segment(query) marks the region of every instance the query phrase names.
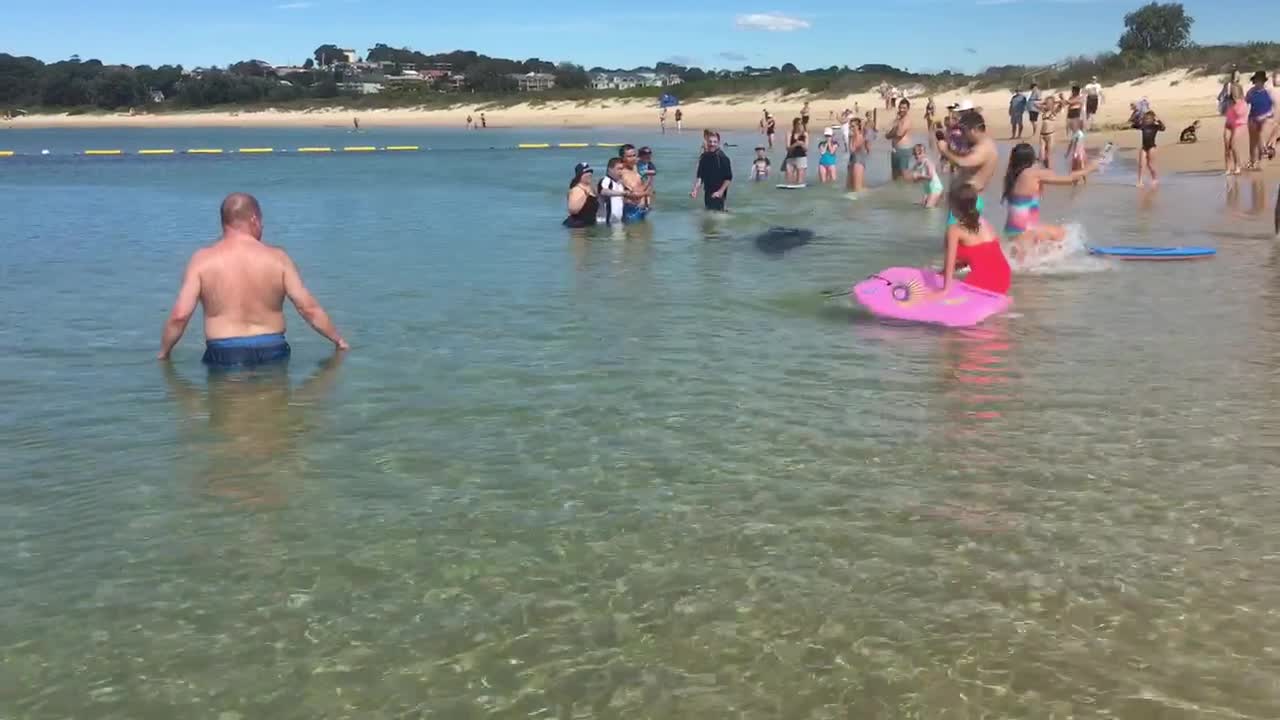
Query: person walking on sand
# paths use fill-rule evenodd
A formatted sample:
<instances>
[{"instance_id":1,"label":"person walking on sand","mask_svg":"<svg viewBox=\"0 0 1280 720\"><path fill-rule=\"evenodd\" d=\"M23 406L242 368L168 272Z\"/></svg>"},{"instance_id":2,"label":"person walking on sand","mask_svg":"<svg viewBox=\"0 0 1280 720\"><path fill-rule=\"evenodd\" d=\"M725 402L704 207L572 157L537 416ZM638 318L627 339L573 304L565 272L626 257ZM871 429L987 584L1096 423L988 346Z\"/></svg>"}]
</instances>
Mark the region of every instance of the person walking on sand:
<instances>
[{"instance_id":1,"label":"person walking on sand","mask_svg":"<svg viewBox=\"0 0 1280 720\"><path fill-rule=\"evenodd\" d=\"M1043 101L1042 94L1037 83L1034 82L1029 85L1028 107L1028 116L1031 127L1031 135L1034 136L1037 134L1038 125L1043 107Z\"/></svg>"},{"instance_id":2,"label":"person walking on sand","mask_svg":"<svg viewBox=\"0 0 1280 720\"><path fill-rule=\"evenodd\" d=\"M676 108L674 115L677 131L678 134L681 134L683 130L683 114L681 108Z\"/></svg>"},{"instance_id":3,"label":"person walking on sand","mask_svg":"<svg viewBox=\"0 0 1280 720\"><path fill-rule=\"evenodd\" d=\"M1092 132L1094 125L1094 119L1098 112L1100 105L1104 98L1102 88L1097 76L1093 76L1090 83L1084 86L1085 100L1085 116L1086 128Z\"/></svg>"},{"instance_id":4,"label":"person walking on sand","mask_svg":"<svg viewBox=\"0 0 1280 720\"><path fill-rule=\"evenodd\" d=\"M487 129L487 120L485 112L480 112L480 123L482 129Z\"/></svg>"},{"instance_id":5,"label":"person walking on sand","mask_svg":"<svg viewBox=\"0 0 1280 720\"><path fill-rule=\"evenodd\" d=\"M667 107L662 107L659 114L660 130L661 134L665 135L666 130Z\"/></svg>"},{"instance_id":6,"label":"person walking on sand","mask_svg":"<svg viewBox=\"0 0 1280 720\"><path fill-rule=\"evenodd\" d=\"M472 115L468 114L466 118L466 129L470 130L473 126L473 119Z\"/></svg>"},{"instance_id":7,"label":"person walking on sand","mask_svg":"<svg viewBox=\"0 0 1280 720\"><path fill-rule=\"evenodd\" d=\"M1261 170L1260 164L1264 157L1274 157L1274 146L1268 146L1275 123L1275 100L1267 86L1268 78L1265 72L1257 71L1250 79L1254 86L1246 93L1245 100L1249 105L1249 130L1250 162L1247 169L1251 171Z\"/></svg>"},{"instance_id":8,"label":"person walking on sand","mask_svg":"<svg viewBox=\"0 0 1280 720\"><path fill-rule=\"evenodd\" d=\"M1160 121L1153 110L1147 110L1139 122L1134 124L1133 128L1141 131L1142 139L1142 144L1139 155L1137 187L1144 187L1144 170L1149 171L1153 187L1158 186L1159 180L1155 164L1157 144L1156 140L1158 133L1166 129L1162 121Z\"/></svg>"},{"instance_id":9,"label":"person walking on sand","mask_svg":"<svg viewBox=\"0 0 1280 720\"><path fill-rule=\"evenodd\" d=\"M886 139L891 140L891 151L890 158L892 179L900 181L905 179L911 165L914 145L911 133L912 127L909 115L910 103L908 99L903 98L898 104L898 112L893 124L886 134Z\"/></svg>"},{"instance_id":10,"label":"person walking on sand","mask_svg":"<svg viewBox=\"0 0 1280 720\"><path fill-rule=\"evenodd\" d=\"M1229 103L1225 111L1223 136L1224 142L1224 162L1226 175L1236 175L1240 173L1242 165L1239 150L1242 139L1248 135L1248 115L1250 106L1244 99L1243 89L1238 83L1229 89L1228 97Z\"/></svg>"},{"instance_id":11,"label":"person walking on sand","mask_svg":"<svg viewBox=\"0 0 1280 720\"><path fill-rule=\"evenodd\" d=\"M1024 116L1025 116L1028 103L1027 98L1021 91L1015 89L1010 100L1009 111L1010 115L1011 135L1011 139L1020 139L1023 135Z\"/></svg>"},{"instance_id":12,"label":"person walking on sand","mask_svg":"<svg viewBox=\"0 0 1280 720\"><path fill-rule=\"evenodd\" d=\"M226 196L220 208L222 235L211 245L196 251L187 265L176 300L163 327L159 360L169 360L173 349L183 335L198 305L203 307L206 348L202 362L216 368L250 367L288 360L291 350L285 338L284 300L288 297L303 320L342 351L349 347L319 302L308 291L298 270L285 250L262 243L263 219L259 203L252 195L237 192Z\"/></svg>"},{"instance_id":13,"label":"person walking on sand","mask_svg":"<svg viewBox=\"0 0 1280 720\"><path fill-rule=\"evenodd\" d=\"M727 196L733 178L731 161L720 148L720 133L713 132L708 136L706 149L700 157L690 197L696 198L700 189L705 189L704 206L707 210L721 212L725 211Z\"/></svg>"}]
</instances>

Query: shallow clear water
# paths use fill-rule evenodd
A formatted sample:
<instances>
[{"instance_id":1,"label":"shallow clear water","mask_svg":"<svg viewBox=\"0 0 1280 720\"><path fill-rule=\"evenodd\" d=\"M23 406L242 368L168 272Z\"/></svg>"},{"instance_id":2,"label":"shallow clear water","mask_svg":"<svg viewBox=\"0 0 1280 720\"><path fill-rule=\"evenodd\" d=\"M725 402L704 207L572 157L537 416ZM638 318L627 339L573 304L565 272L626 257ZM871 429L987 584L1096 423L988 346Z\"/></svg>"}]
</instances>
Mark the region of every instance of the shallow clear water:
<instances>
[{"instance_id":1,"label":"shallow clear water","mask_svg":"<svg viewBox=\"0 0 1280 720\"><path fill-rule=\"evenodd\" d=\"M1157 194L1138 193L1125 167L1046 199L1046 219L1072 221L1074 242L1215 245L1218 257L1198 263L1119 264L1065 256L1016 276L1014 313L969 332L887 326L822 295L886 266L936 261L944 216L911 207L917 192L883 187L853 200L828 187L787 193L739 182L728 219L707 219L686 197L696 138L599 131L454 133L372 130L354 142L342 131L4 131L0 148L52 155L0 159L0 549L0 717L27 718L1092 718L1272 718L1280 716L1280 416L1280 250L1269 232L1268 188L1173 176ZM198 318L169 368L151 359L186 256L216 233L217 202L231 189L260 195L270 240L286 246L355 349L339 360L291 313L294 358L287 372L210 379L201 368ZM575 236L557 225L574 161L603 165L608 151L488 151L519 142L628 140L653 143L662 173L660 207L647 226ZM426 154L337 156L71 158L74 149L402 143L442 148ZM750 238L770 225L807 226L820 238L781 256L761 253ZM754 136L738 135L732 156L744 176Z\"/></svg>"}]
</instances>

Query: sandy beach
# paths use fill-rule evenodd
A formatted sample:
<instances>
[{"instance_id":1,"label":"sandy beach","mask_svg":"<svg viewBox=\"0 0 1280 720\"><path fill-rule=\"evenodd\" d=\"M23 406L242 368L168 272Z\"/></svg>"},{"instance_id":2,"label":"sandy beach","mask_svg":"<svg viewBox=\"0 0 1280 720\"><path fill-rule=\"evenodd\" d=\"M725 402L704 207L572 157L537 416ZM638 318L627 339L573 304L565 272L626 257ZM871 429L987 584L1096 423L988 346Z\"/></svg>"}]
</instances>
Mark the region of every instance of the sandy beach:
<instances>
[{"instance_id":1,"label":"sandy beach","mask_svg":"<svg viewBox=\"0 0 1280 720\"><path fill-rule=\"evenodd\" d=\"M652 100L604 99L590 101L561 101L498 107L459 104L448 108L347 109L327 108L305 110L213 111L148 114L35 114L8 121L0 129L49 128L309 127L346 126L357 116L364 127L386 126L464 127L467 116L485 112L490 126L508 128L553 128L628 127L658 129L658 112ZM1161 172L1209 173L1223 168L1221 137L1222 121L1215 110L1220 78L1176 71L1104 88L1104 100L1088 143L1095 148L1114 140L1122 156L1135 152L1140 137L1126 126L1130 102L1146 97L1169 129L1161 138ZM831 121L845 108L856 108L863 112L884 107L878 95L872 92L838 98L775 94L708 98L682 104L686 131L708 127L724 130L756 129L763 108L778 116L780 133L808 99L815 124ZM939 109L963 98L984 109L991 133L1000 140L1008 137L1008 90L973 92L968 88L960 87L933 97ZM1178 144L1180 130L1200 119L1199 143ZM1280 163L1269 163L1264 172L1268 178L1280 178ZM1070 88L1045 88L1046 92L1066 92ZM926 97L913 98L922 110Z\"/></svg>"}]
</instances>

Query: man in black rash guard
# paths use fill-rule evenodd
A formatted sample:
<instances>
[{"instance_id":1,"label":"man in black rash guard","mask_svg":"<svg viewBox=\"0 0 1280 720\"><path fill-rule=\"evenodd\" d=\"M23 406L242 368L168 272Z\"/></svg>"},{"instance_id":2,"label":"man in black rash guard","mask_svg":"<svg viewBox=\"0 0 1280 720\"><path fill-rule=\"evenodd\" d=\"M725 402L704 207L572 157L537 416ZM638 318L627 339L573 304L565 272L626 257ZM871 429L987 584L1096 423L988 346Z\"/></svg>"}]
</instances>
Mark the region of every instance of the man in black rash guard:
<instances>
[{"instance_id":1,"label":"man in black rash guard","mask_svg":"<svg viewBox=\"0 0 1280 720\"><path fill-rule=\"evenodd\" d=\"M705 190L704 205L706 209L716 211L725 211L728 190L733 179L731 161L720 148L720 134L713 132L707 136L707 149L700 155L694 184L689 196L696 198L700 187Z\"/></svg>"}]
</instances>

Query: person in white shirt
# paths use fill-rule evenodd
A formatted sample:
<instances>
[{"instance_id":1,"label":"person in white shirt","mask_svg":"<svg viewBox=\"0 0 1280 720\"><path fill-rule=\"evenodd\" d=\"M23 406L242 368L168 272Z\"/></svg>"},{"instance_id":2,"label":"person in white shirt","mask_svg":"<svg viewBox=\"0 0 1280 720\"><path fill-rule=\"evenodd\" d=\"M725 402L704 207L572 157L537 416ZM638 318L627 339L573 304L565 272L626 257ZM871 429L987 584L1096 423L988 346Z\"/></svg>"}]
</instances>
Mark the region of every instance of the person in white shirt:
<instances>
[{"instance_id":1,"label":"person in white shirt","mask_svg":"<svg viewBox=\"0 0 1280 720\"><path fill-rule=\"evenodd\" d=\"M599 224L622 224L624 213L624 199L626 195L626 189L620 178L622 167L622 159L614 157L610 159L607 165L606 177L601 180L597 189L597 196L600 200L598 219Z\"/></svg>"},{"instance_id":2,"label":"person in white shirt","mask_svg":"<svg viewBox=\"0 0 1280 720\"><path fill-rule=\"evenodd\" d=\"M1086 126L1092 131L1094 119L1098 111L1100 103L1103 98L1102 87L1098 80L1098 76L1093 76L1091 82L1084 87L1084 91L1086 98L1085 112L1086 118Z\"/></svg>"}]
</instances>

